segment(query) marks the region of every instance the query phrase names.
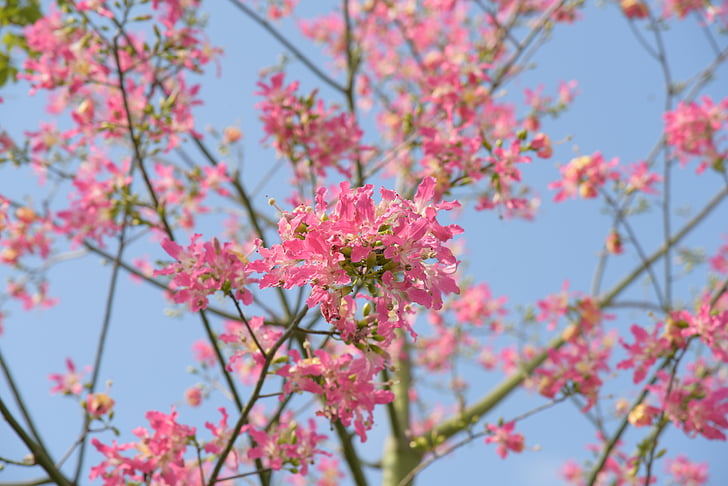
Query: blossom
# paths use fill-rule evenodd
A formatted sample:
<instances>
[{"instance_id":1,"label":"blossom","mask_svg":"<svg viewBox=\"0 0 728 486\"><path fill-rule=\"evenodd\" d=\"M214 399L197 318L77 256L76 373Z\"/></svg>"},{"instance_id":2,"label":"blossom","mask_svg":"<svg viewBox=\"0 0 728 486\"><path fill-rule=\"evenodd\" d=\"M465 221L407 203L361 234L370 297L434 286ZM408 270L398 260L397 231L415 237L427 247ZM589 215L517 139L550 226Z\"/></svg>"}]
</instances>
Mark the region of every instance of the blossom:
<instances>
[{"instance_id":1,"label":"blossom","mask_svg":"<svg viewBox=\"0 0 728 486\"><path fill-rule=\"evenodd\" d=\"M178 484L187 474L184 456L190 443L190 439L195 436L195 428L177 423L178 413L174 410L169 414L151 410L145 414L151 431L142 427L136 428L133 432L138 441L119 445L115 440L111 445L106 445L96 438L91 441L94 446L105 458L102 462L92 468L89 478L93 480L97 478L103 479L104 486L116 486L132 481L171 485ZM126 455L126 451L135 451L133 458Z\"/></svg>"},{"instance_id":2,"label":"blossom","mask_svg":"<svg viewBox=\"0 0 728 486\"><path fill-rule=\"evenodd\" d=\"M728 121L728 97L716 105L710 97L704 96L699 103L694 101L688 102L681 101L675 109L664 113L665 131L668 145L672 147L676 155L683 166L691 157L698 157L703 159L697 170L700 173L707 167L708 163L726 158L728 152L719 148L720 137L717 136Z\"/></svg>"},{"instance_id":3,"label":"blossom","mask_svg":"<svg viewBox=\"0 0 728 486\"><path fill-rule=\"evenodd\" d=\"M296 179L307 179L315 175L325 177L327 168L334 168L347 177L353 176L353 163L361 162L362 150L367 149L360 144L363 133L352 115L342 111L335 105L327 108L321 100L317 100L315 91L306 97L297 96L299 82L293 82L284 87L284 73L277 73L271 77L268 84L262 81L258 83L260 90L254 94L264 97L256 106L260 113L266 135L264 140L273 139L273 145L280 155L284 156L293 164ZM341 163L346 160L347 164Z\"/></svg>"},{"instance_id":4,"label":"blossom","mask_svg":"<svg viewBox=\"0 0 728 486\"><path fill-rule=\"evenodd\" d=\"M185 401L189 406L193 407L197 407L201 404L202 400L202 392L200 386L195 386L188 388L185 392Z\"/></svg>"},{"instance_id":5,"label":"blossom","mask_svg":"<svg viewBox=\"0 0 728 486\"><path fill-rule=\"evenodd\" d=\"M255 442L255 446L248 450L248 459L263 459L265 464L273 470L279 470L287 464L290 471L307 475L309 465L315 462L315 456L326 453L318 447L319 443L327 437L317 433L316 424L313 419L309 419L307 425L296 422L290 418L284 416L278 426L268 430L249 427L247 431Z\"/></svg>"},{"instance_id":6,"label":"blossom","mask_svg":"<svg viewBox=\"0 0 728 486\"><path fill-rule=\"evenodd\" d=\"M444 294L460 292L453 276L458 263L450 249L444 243L463 230L455 225L442 226L437 220L438 212L459 206L456 202L436 202L434 178L425 178L411 201L392 191L381 189L382 200L375 205L372 185L352 189L347 182L342 182L336 205L330 211L326 201L327 189L321 188L317 191L315 207L303 205L283 214L277 227L282 243L258 250L262 259L251 262L249 268L263 274L260 280L260 288L273 287L291 288L309 285L312 290L307 302L309 307L320 305L322 315L340 332L344 340L351 342L379 335L388 343L392 338L394 328L403 327L411 331L408 315L412 312L413 302L430 309L442 309ZM358 324L355 313L359 308L358 299L366 299L369 306L363 327Z\"/></svg>"},{"instance_id":7,"label":"blossom","mask_svg":"<svg viewBox=\"0 0 728 486\"><path fill-rule=\"evenodd\" d=\"M648 17L649 11L647 5L643 2L639 0L620 0L620 6L626 17L629 18L642 19Z\"/></svg>"},{"instance_id":8,"label":"blossom","mask_svg":"<svg viewBox=\"0 0 728 486\"><path fill-rule=\"evenodd\" d=\"M616 230L612 230L607 237L605 246L608 253L615 254L620 254L624 251L622 239L620 234Z\"/></svg>"},{"instance_id":9,"label":"blossom","mask_svg":"<svg viewBox=\"0 0 728 486\"><path fill-rule=\"evenodd\" d=\"M530 147L537 151L538 157L543 158L550 158L553 154L553 150L552 145L550 139L546 134L542 133L538 133L531 142Z\"/></svg>"},{"instance_id":10,"label":"blossom","mask_svg":"<svg viewBox=\"0 0 728 486\"><path fill-rule=\"evenodd\" d=\"M642 327L635 324L632 325L630 329L634 337L634 344L627 344L624 339L620 339L620 343L627 351L628 357L617 364L617 369L629 369L634 368L633 381L636 384L642 381L646 377L647 372L660 356L662 356L671 351L672 347L670 342L666 337L658 335L663 325L659 322L650 333Z\"/></svg>"},{"instance_id":11,"label":"blossom","mask_svg":"<svg viewBox=\"0 0 728 486\"><path fill-rule=\"evenodd\" d=\"M649 172L649 168L645 160L637 163L632 164L625 169L625 174L628 178L626 185L628 192L639 191L650 194L658 194L658 191L652 186L662 181L662 177L655 173Z\"/></svg>"},{"instance_id":12,"label":"blossom","mask_svg":"<svg viewBox=\"0 0 728 486\"><path fill-rule=\"evenodd\" d=\"M708 463L691 462L686 456L681 454L674 458L666 460L666 470L672 477L672 479L676 484L686 486L701 486L708 483Z\"/></svg>"},{"instance_id":13,"label":"blossom","mask_svg":"<svg viewBox=\"0 0 728 486\"><path fill-rule=\"evenodd\" d=\"M236 321L225 321L225 332L219 335L219 339L228 345L230 356L226 367L228 371L236 371L244 383L252 385L257 379L267 360L271 358L268 354L282 335L282 331L272 326L266 325L263 317L255 316L247 319L247 325ZM279 353L284 351L285 345L278 348ZM257 348L259 344L262 349Z\"/></svg>"},{"instance_id":14,"label":"blossom","mask_svg":"<svg viewBox=\"0 0 728 486\"><path fill-rule=\"evenodd\" d=\"M49 379L55 383L55 386L51 388L50 393L61 393L65 395L80 395L83 389L83 376L91 370L87 367L83 372L77 372L75 364L71 358L66 358L66 365L68 372L64 374L54 373L49 375Z\"/></svg>"},{"instance_id":15,"label":"blossom","mask_svg":"<svg viewBox=\"0 0 728 486\"><path fill-rule=\"evenodd\" d=\"M524 442L524 438L522 434L513 432L515 427L515 422L511 421L500 426L493 424L488 424L486 428L491 433L485 439L485 443L494 443L498 444L497 451L498 455L504 460L507 456L509 451L517 453L522 452L525 446Z\"/></svg>"},{"instance_id":16,"label":"blossom","mask_svg":"<svg viewBox=\"0 0 728 486\"><path fill-rule=\"evenodd\" d=\"M87 396L86 401L86 409L90 416L94 418L99 418L111 412L115 403L115 401L106 393L92 393Z\"/></svg>"},{"instance_id":17,"label":"blossom","mask_svg":"<svg viewBox=\"0 0 728 486\"><path fill-rule=\"evenodd\" d=\"M354 424L355 430L363 442L367 439L366 431L373 426L373 410L376 405L390 403L394 398L392 391L376 389L372 379L383 369L381 357L371 356L355 357L348 353L335 357L323 350L316 350L313 357L303 359L295 349L289 352L292 364L286 364L278 370L277 374L286 378L284 389L287 393L304 391L318 395L323 404L323 409L317 413L333 420L340 420L345 427Z\"/></svg>"},{"instance_id":18,"label":"blossom","mask_svg":"<svg viewBox=\"0 0 728 486\"><path fill-rule=\"evenodd\" d=\"M242 138L242 131L237 127L233 126L229 126L224 129L223 135L223 139L224 143L234 143L238 141Z\"/></svg>"},{"instance_id":19,"label":"blossom","mask_svg":"<svg viewBox=\"0 0 728 486\"><path fill-rule=\"evenodd\" d=\"M548 188L559 190L553 199L558 202L571 197L595 198L600 188L610 180L619 180L619 174L612 169L619 163L616 158L606 162L599 151L593 154L582 156L573 159L567 164L559 168L563 180L550 183Z\"/></svg>"},{"instance_id":20,"label":"blossom","mask_svg":"<svg viewBox=\"0 0 728 486\"><path fill-rule=\"evenodd\" d=\"M232 243L221 245L215 238L212 242L196 243L202 235L194 234L188 247L183 247L167 238L161 243L166 252L176 260L160 270L155 270L154 275L172 275L171 286L174 301L178 303L186 303L193 312L206 308L208 304L208 296L218 291L233 295L247 305L252 302L252 294L245 286L254 280L249 278L250 271L245 258L237 253Z\"/></svg>"},{"instance_id":21,"label":"blossom","mask_svg":"<svg viewBox=\"0 0 728 486\"><path fill-rule=\"evenodd\" d=\"M706 7L706 2L703 0L665 0L663 7L663 17L668 18L674 14L681 19L685 18L691 11L700 11Z\"/></svg>"},{"instance_id":22,"label":"blossom","mask_svg":"<svg viewBox=\"0 0 728 486\"><path fill-rule=\"evenodd\" d=\"M659 400L659 409L663 411L668 419L689 436L693 437L699 435L711 440L726 440L725 430L728 429L728 387L722 386L718 379L705 375L702 371L706 368L698 362L691 366L691 373L683 377L674 377L665 371L660 369L656 374L657 378L656 384L646 386Z\"/></svg>"}]
</instances>

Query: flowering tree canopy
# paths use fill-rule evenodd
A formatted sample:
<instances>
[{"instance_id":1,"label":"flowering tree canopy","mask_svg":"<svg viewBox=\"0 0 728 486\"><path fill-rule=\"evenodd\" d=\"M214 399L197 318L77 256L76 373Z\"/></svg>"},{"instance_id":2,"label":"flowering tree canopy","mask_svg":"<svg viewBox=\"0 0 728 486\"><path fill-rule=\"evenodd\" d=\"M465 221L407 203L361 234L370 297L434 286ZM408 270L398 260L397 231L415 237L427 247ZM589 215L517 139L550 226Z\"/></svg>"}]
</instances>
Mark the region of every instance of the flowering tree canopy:
<instances>
[{"instance_id":1,"label":"flowering tree canopy","mask_svg":"<svg viewBox=\"0 0 728 486\"><path fill-rule=\"evenodd\" d=\"M724 87L728 57L728 2L679 0L608 2L599 9L578 0L348 0L321 2L290 0L56 0L8 0L0 13L0 109L14 108L0 128L0 266L5 288L0 295L0 484L204 486L219 484L410 485L424 479L468 443L477 444L468 476L482 473L481 464L535 459L537 449L559 459L550 470L555 485L707 485L725 465L699 452L728 439L728 101ZM588 131L569 132L568 115L588 89L569 77L566 58L542 55L552 39L585 21L586 14L611 17L632 32L626 41L660 81L647 91L661 103L636 113L624 90L645 84L619 66L603 65L629 83L595 95L618 109L590 114ZM639 141L640 156L598 138L612 131ZM672 33L701 46L689 60L674 54ZM553 412L566 419L542 438L536 420ZM535 78L542 63L566 75L550 84ZM512 471L493 483L519 484L529 477ZM285 53L274 63L258 54L280 48ZM577 444L558 444L573 431L584 430ZM498 243L513 228L530 236ZM209 88L239 76L233 89ZM653 125L642 127L631 119L645 115Z\"/></svg>"}]
</instances>

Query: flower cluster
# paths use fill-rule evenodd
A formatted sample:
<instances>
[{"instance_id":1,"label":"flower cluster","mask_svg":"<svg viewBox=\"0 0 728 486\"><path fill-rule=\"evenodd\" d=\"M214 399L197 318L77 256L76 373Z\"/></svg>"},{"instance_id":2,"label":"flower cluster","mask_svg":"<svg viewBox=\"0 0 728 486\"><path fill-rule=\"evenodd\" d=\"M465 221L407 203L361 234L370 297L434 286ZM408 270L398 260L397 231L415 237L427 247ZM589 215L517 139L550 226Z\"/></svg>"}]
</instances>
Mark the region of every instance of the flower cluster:
<instances>
[{"instance_id":1,"label":"flower cluster","mask_svg":"<svg viewBox=\"0 0 728 486\"><path fill-rule=\"evenodd\" d=\"M314 463L314 458L318 455L328 454L319 448L319 443L328 437L317 433L316 424L313 419L309 419L307 427L294 421L292 418L284 416L280 423L270 430L260 429L250 426L246 428L246 432L250 435L255 442L255 446L248 450L248 459L263 459L266 466L274 470L280 470L285 466L292 472L307 475L309 465Z\"/></svg>"},{"instance_id":2,"label":"flower cluster","mask_svg":"<svg viewBox=\"0 0 728 486\"><path fill-rule=\"evenodd\" d=\"M613 332L603 332L601 323L605 319L610 319L614 316L603 313L595 300L589 297L582 297L569 307L566 301L561 304L556 313L565 313L572 310L574 323L565 329L563 333L565 344L559 348L549 348L548 353L549 359L534 372L538 378L538 390L542 395L553 399L561 391L580 394L587 400L585 410L590 409L597 401L599 392L603 383L602 378L610 369L609 360L615 339Z\"/></svg>"},{"instance_id":3,"label":"flower cluster","mask_svg":"<svg viewBox=\"0 0 728 486\"><path fill-rule=\"evenodd\" d=\"M139 441L119 445L115 440L111 445L106 445L93 438L92 443L106 459L91 469L90 479L102 478L104 486L120 486L130 481L169 485L182 484L187 475L187 467L184 456L196 433L195 428L177 423L178 413L173 410L169 415L155 411L148 412L145 416L149 422L152 432L142 427L137 428L133 433ZM135 451L133 458L122 454L127 451Z\"/></svg>"},{"instance_id":4,"label":"flower cluster","mask_svg":"<svg viewBox=\"0 0 728 486\"><path fill-rule=\"evenodd\" d=\"M724 140L726 134L720 135L721 130L725 129L728 122L728 97L716 105L710 97L704 96L700 102L680 102L675 110L669 111L664 114L666 141L673 149L676 155L683 165L692 157L697 157L702 160L697 169L700 173L710 164L724 160L728 157L728 148L721 148L720 142Z\"/></svg>"},{"instance_id":5,"label":"flower cluster","mask_svg":"<svg viewBox=\"0 0 728 486\"><path fill-rule=\"evenodd\" d=\"M360 158L365 147L360 144L362 133L351 115L340 111L337 106L326 108L322 100L317 100L315 91L305 98L297 95L299 83L293 82L284 87L284 73L277 73L270 78L269 84L258 82L260 89L256 94L265 98L255 106L260 111L267 139L273 137L273 145L280 155L285 156L294 166L294 175L299 179L309 179L314 174L324 178L327 168L335 168L342 174L350 178L353 174L352 165Z\"/></svg>"},{"instance_id":6,"label":"flower cluster","mask_svg":"<svg viewBox=\"0 0 728 486\"><path fill-rule=\"evenodd\" d=\"M323 401L323 409L317 413L331 420L340 420L343 425L348 427L352 424L363 442L368 438L366 432L373 426L373 410L376 405L390 403L394 398L393 393L387 390L377 390L372 379L383 369L383 359L375 355L355 357L348 353L335 357L323 350L317 350L312 357L304 358L295 350L290 350L290 363L280 368L276 373L286 379L284 389L286 393L306 391L317 395Z\"/></svg>"},{"instance_id":7,"label":"flower cluster","mask_svg":"<svg viewBox=\"0 0 728 486\"><path fill-rule=\"evenodd\" d=\"M645 410L650 416L646 419L650 422L663 410L668 419L672 421L676 427L692 437L699 435L711 440L727 440L724 430L728 429L728 387L717 377L709 375L706 365L699 361L691 365L688 375L680 378L672 376L667 372L663 370L657 372L658 381L653 385L646 386L660 402L658 407L649 407Z\"/></svg>"},{"instance_id":8,"label":"flower cluster","mask_svg":"<svg viewBox=\"0 0 728 486\"><path fill-rule=\"evenodd\" d=\"M679 455L673 459L667 461L666 466L666 470L671 476L675 484L689 486L701 486L708 483L708 463L699 463L690 461L685 455Z\"/></svg>"},{"instance_id":9,"label":"flower cluster","mask_svg":"<svg viewBox=\"0 0 728 486\"><path fill-rule=\"evenodd\" d=\"M581 156L573 159L567 164L559 168L563 179L549 184L548 188L559 190L553 200L562 201L570 197L595 198L600 188L610 180L619 180L619 174L613 168L619 163L616 158L606 162L599 151L593 154Z\"/></svg>"},{"instance_id":10,"label":"flower cluster","mask_svg":"<svg viewBox=\"0 0 728 486\"><path fill-rule=\"evenodd\" d=\"M83 371L79 372L76 367L72 359L68 358L67 357L66 362L67 373L54 373L49 375L49 378L54 384L50 391L52 393L60 393L66 395L73 395L78 396L82 393L84 386L83 382L84 376L90 372L90 367L86 367Z\"/></svg>"},{"instance_id":11,"label":"flower cluster","mask_svg":"<svg viewBox=\"0 0 728 486\"><path fill-rule=\"evenodd\" d=\"M421 183L413 200L408 200L387 189L381 188L382 201L375 205L371 184L353 190L346 181L341 184L338 199L333 209L329 210L326 200L327 191L323 187L317 191L315 208L303 205L282 215L277 228L283 243L259 250L262 259L250 263L249 268L262 273L260 288L275 286L289 288L311 285L312 291L307 301L309 308L319 304L323 315L348 342L358 342L368 337L391 342L394 328L403 327L411 331L408 315L412 312L412 302L430 309L440 309L443 304L443 294L458 293L459 289L453 277L457 262L451 250L444 243L463 230L455 225L442 226L437 220L438 211L454 209L459 204L451 202L435 203L435 179L427 178ZM356 320L357 297L368 299L363 310L364 320Z\"/></svg>"},{"instance_id":12,"label":"flower cluster","mask_svg":"<svg viewBox=\"0 0 728 486\"><path fill-rule=\"evenodd\" d=\"M635 339L634 344L627 344L624 339L620 339L620 343L627 351L628 357L617 364L617 369L629 369L634 368L633 381L637 383L641 382L646 376L649 369L656 361L660 357L666 355L673 350L671 341L666 337L660 335L662 326L659 322L650 333L642 327L637 325L632 325L630 329Z\"/></svg>"},{"instance_id":13,"label":"flower cluster","mask_svg":"<svg viewBox=\"0 0 728 486\"><path fill-rule=\"evenodd\" d=\"M507 456L509 451L519 453L523 451L524 447L524 438L522 434L514 432L515 422L511 421L501 426L490 424L487 425L487 431L491 433L485 439L485 443L498 443L497 450L498 455L504 460Z\"/></svg>"},{"instance_id":14,"label":"flower cluster","mask_svg":"<svg viewBox=\"0 0 728 486\"><path fill-rule=\"evenodd\" d=\"M698 337L712 352L715 359L723 363L728 363L728 310L717 311L706 301L694 315L686 311L682 311L673 313L672 318L677 322L677 326L681 329L681 334L683 338Z\"/></svg>"},{"instance_id":15,"label":"flower cluster","mask_svg":"<svg viewBox=\"0 0 728 486\"><path fill-rule=\"evenodd\" d=\"M70 148L86 145L102 133L105 139L122 139L128 136L129 122L151 139L167 142L166 150L176 147L183 133L194 133L191 107L201 103L198 97L199 86L187 84L184 71L197 72L214 58L218 50L210 47L192 18L186 18L199 2L191 0L185 2L156 0L153 4L159 21L165 29L156 46L147 44L136 33L127 31L115 46L84 20L90 15L100 15L99 23L129 14L115 13L104 6L105 2L98 0L93 2L80 2L77 8L84 16L65 15L56 11L26 27L24 32L32 55L24 62L25 72L18 76L30 82L32 93L38 90L56 90L49 110L57 114L69 106L73 127L63 132L64 138L80 137ZM159 63L153 57L161 50L166 50L165 63ZM149 102L154 95L158 95L159 103Z\"/></svg>"},{"instance_id":16,"label":"flower cluster","mask_svg":"<svg viewBox=\"0 0 728 486\"><path fill-rule=\"evenodd\" d=\"M173 293L173 300L177 303L185 303L194 311L207 308L208 296L218 291L232 295L245 304L250 304L253 298L252 294L245 286L254 281L249 276L250 272L246 258L238 253L232 243L228 242L221 246L216 238L210 242L200 243L196 241L202 236L196 233L186 248L166 238L162 243L165 251L176 260L160 270L155 270L154 275L172 275L170 287Z\"/></svg>"},{"instance_id":17,"label":"flower cluster","mask_svg":"<svg viewBox=\"0 0 728 486\"><path fill-rule=\"evenodd\" d=\"M16 265L24 255L37 255L46 259L50 253L52 241L50 237L53 230L53 225L49 218L38 215L32 208L25 206L19 207L12 211L9 202L0 197L0 249L0 263Z\"/></svg>"},{"instance_id":18,"label":"flower cluster","mask_svg":"<svg viewBox=\"0 0 728 486\"><path fill-rule=\"evenodd\" d=\"M258 378L266 360L270 358L267 354L282 335L282 331L272 326L265 325L263 317L256 316L248 319L247 326L237 321L226 321L224 333L220 334L219 339L228 345L228 349L231 353L227 365L228 371L235 371L244 383L252 385ZM282 353L285 349L279 348L277 352ZM256 339L262 350L257 348ZM251 331L254 335L255 341L251 335ZM265 357L262 352L266 353Z\"/></svg>"},{"instance_id":19,"label":"flower cluster","mask_svg":"<svg viewBox=\"0 0 728 486\"><path fill-rule=\"evenodd\" d=\"M653 476L648 483L646 477L638 475L639 457L624 452L622 440L611 445L612 451L597 475L595 484L604 485L608 484L631 485L637 485L656 484L657 478ZM584 486L588 484L587 479L591 470L591 463L586 469L570 459L563 467L561 473L567 484L578 486ZM602 433L598 432L598 444L588 444L587 448L597 457L601 455L608 442Z\"/></svg>"},{"instance_id":20,"label":"flower cluster","mask_svg":"<svg viewBox=\"0 0 728 486\"><path fill-rule=\"evenodd\" d=\"M174 222L183 228L190 229L194 227L197 216L209 212L209 207L203 203L212 191L224 197L229 195L229 191L223 185L231 180L227 173L227 166L223 161L211 167L196 168L192 171L181 172L174 166L157 162L154 166L155 176L152 183L159 205L163 207L167 221ZM149 214L149 220L154 221L159 217L155 214Z\"/></svg>"}]
</instances>

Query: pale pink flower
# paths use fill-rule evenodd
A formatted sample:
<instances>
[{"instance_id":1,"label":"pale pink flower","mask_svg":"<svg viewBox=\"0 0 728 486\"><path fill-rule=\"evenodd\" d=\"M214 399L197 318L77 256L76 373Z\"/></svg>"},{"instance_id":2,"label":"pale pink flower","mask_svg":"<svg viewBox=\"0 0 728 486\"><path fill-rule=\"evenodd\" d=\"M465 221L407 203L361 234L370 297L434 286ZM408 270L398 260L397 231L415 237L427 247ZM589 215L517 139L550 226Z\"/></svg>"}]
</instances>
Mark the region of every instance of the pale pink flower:
<instances>
[{"instance_id":1,"label":"pale pink flower","mask_svg":"<svg viewBox=\"0 0 728 486\"><path fill-rule=\"evenodd\" d=\"M523 451L525 447L523 434L518 433L514 433L515 422L511 421L500 426L493 424L488 424L486 428L491 433L485 439L485 443L494 443L498 444L497 451L498 455L504 460L507 456L509 451L519 453Z\"/></svg>"}]
</instances>

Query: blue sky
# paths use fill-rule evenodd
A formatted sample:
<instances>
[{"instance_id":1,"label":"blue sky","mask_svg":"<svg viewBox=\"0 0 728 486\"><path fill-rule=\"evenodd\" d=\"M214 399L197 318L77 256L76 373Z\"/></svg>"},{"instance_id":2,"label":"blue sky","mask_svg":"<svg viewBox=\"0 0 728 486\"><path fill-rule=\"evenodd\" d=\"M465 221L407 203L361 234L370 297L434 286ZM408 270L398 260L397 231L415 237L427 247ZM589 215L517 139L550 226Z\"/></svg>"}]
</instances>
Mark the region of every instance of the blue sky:
<instances>
[{"instance_id":1,"label":"blue sky","mask_svg":"<svg viewBox=\"0 0 728 486\"><path fill-rule=\"evenodd\" d=\"M659 67L638 45L615 5L588 5L584 20L572 26L559 26L535 58L538 66L509 87L509 96L522 100L522 89L542 83L554 93L559 80L577 79L580 93L571 109L559 118L544 125L553 140L568 140L557 146L553 160L535 160L523 176L542 195L543 205L535 223L501 220L494 214L466 214L464 221L469 276L488 282L495 295L507 295L511 305L526 304L559 290L566 278L574 289L589 292L596 259L606 235L608 221L597 201L570 201L556 206L546 185L559 176L554 162L566 162L574 155L601 150L605 156L633 162L645 158L661 134L664 93ZM14 308L0 344L43 435L59 457L81 428L75 403L60 397L49 397L48 373L62 371L65 356L73 357L78 365L90 364L111 270L92 256L80 262L61 263L51 271L52 289L63 304L51 311L24 313ZM128 440L131 428L145 424L143 413L149 409L168 411L173 403L180 408L183 422L199 424L216 417L216 403L194 411L182 405L182 391L198 381L184 371L193 361L189 344L204 335L195 316L169 317L158 292L123 277L102 372L102 379L111 379L117 412L116 425ZM239 124L245 133L244 182L251 188L274 161L274 154L259 147L262 132L253 109L258 70L275 63L282 48L226 2L208 2L210 39L225 48L221 78L210 75L202 79L205 105L198 110L198 128ZM574 406L564 405L529 418L520 429L526 433L528 451L503 461L480 440L431 465L416 483L424 486L456 480L465 484L479 484L485 476L490 484L559 485L558 469L567 457L588 458L581 445L594 439L593 431ZM704 36L694 28L676 27L664 34L677 79L707 65L711 59ZM728 475L724 444L687 439L672 429L665 439L671 454L682 452L711 463L711 485L719 485ZM0 113L12 133L35 127L43 116L41 99L28 99L19 86L7 92ZM676 194L675 208L689 205L696 210L721 187L715 180L695 177L691 168L676 172L684 192ZM701 246L710 254L719 244L718 235L725 233L728 209L725 205L687 240L689 244ZM520 392L501 405L491 418L516 416L544 402L536 395ZM661 231L657 214L640 218L637 232L649 252L659 244ZM35 191L30 178L14 173L0 177L0 193ZM606 288L639 261L632 250L607 267ZM4 424L0 424L0 457L16 457L23 452ZM501 377L468 371L471 382L470 397L476 398ZM265 195L287 190L288 177L286 173L258 194L257 207L265 207ZM363 450L367 458L377 458L384 425L375 428ZM725 66L705 92L721 98L727 96ZM679 296L687 301L705 273L678 282ZM315 87L316 80L294 61L288 79L300 77L305 89ZM621 313L619 324L626 330L632 321L649 322L641 313ZM0 472L0 483L29 477L13 468ZM632 286L630 294L638 299L649 293L641 282ZM212 222L203 229L207 237L222 230ZM280 29L297 41L301 41L287 22ZM316 46L304 49L327 66ZM163 257L160 249L148 246L149 255ZM93 452L86 464L94 464L98 458ZM313 2L305 2L304 10L312 9ZM3 383L0 394L8 393Z\"/></svg>"}]
</instances>

